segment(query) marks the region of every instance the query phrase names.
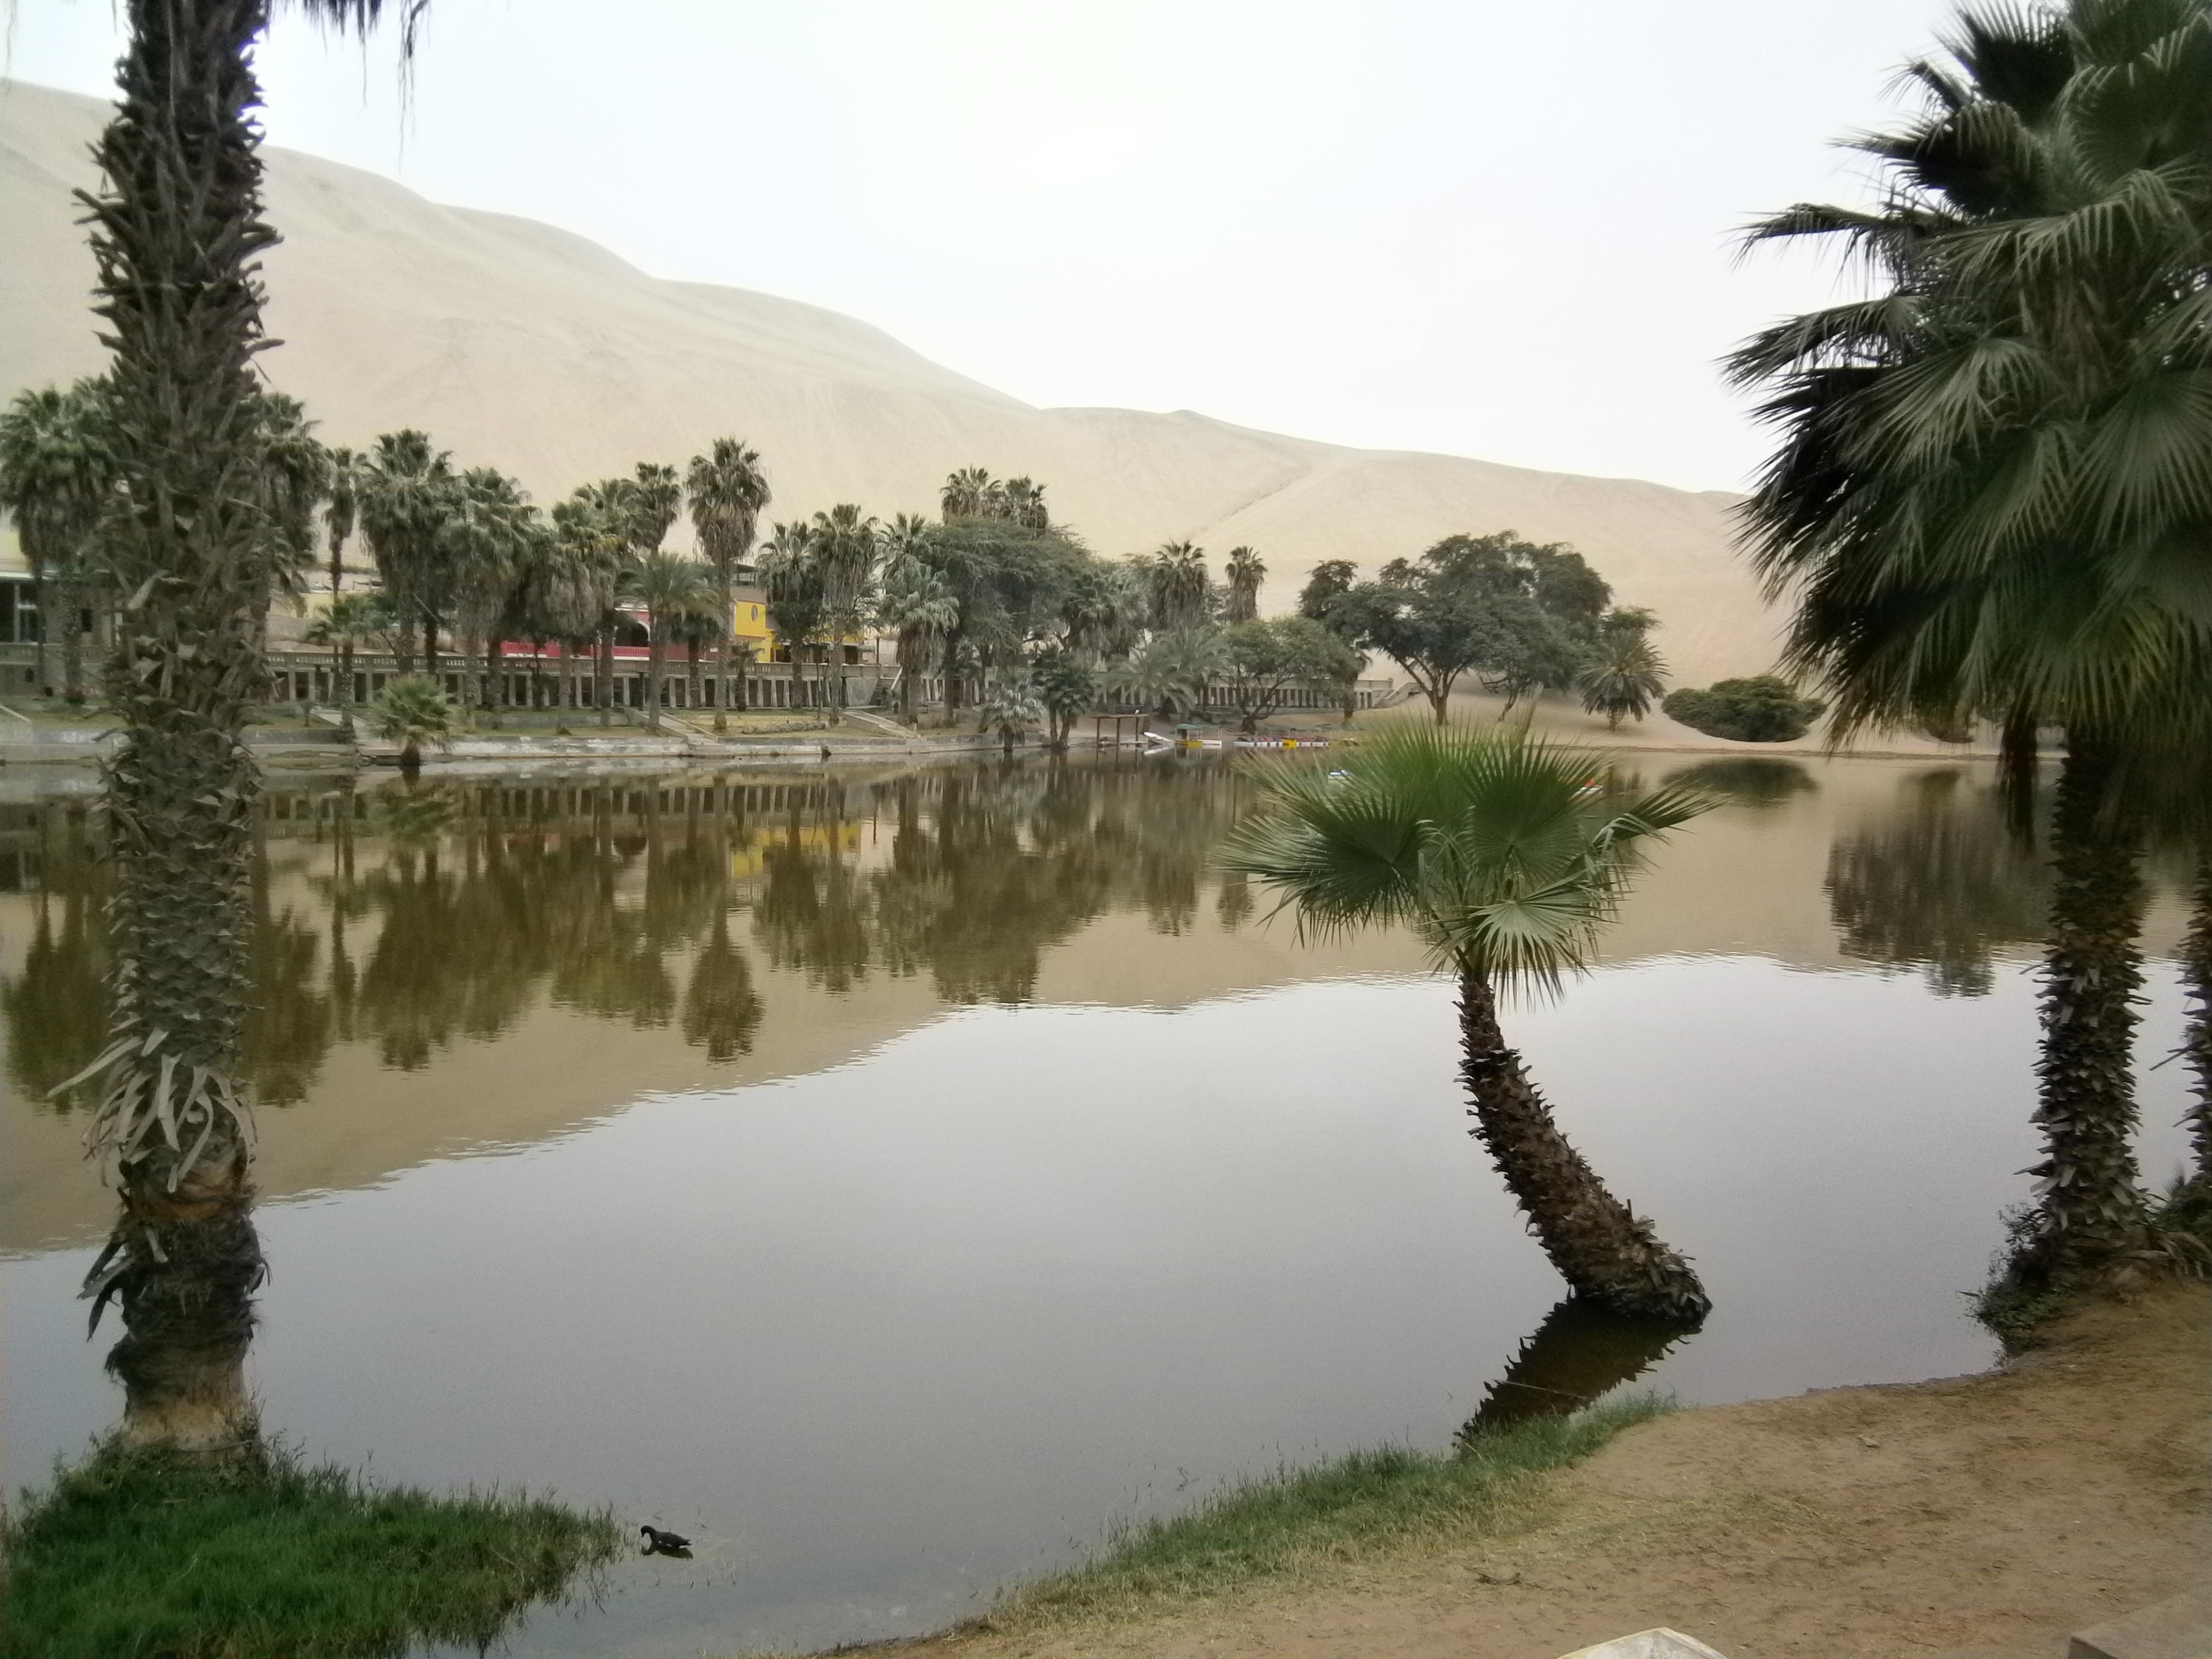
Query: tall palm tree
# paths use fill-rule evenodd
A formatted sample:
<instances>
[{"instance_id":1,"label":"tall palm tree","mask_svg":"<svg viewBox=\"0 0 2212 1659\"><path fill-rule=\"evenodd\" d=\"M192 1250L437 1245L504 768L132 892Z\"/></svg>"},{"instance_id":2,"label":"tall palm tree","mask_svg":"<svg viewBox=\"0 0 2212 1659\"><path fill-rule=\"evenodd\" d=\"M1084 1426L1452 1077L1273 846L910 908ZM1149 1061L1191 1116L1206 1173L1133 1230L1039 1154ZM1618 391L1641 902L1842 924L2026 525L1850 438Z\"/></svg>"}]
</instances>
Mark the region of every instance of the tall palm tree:
<instances>
[{"instance_id":1,"label":"tall palm tree","mask_svg":"<svg viewBox=\"0 0 2212 1659\"><path fill-rule=\"evenodd\" d=\"M1939 58L1911 66L1928 108L1903 128L1860 141L1889 174L1884 203L1871 213L1802 204L1754 227L1755 239L1822 239L1873 267L1881 293L1790 320L1747 342L1731 362L1739 383L1764 389L1781 441L1747 513L1755 551L1774 589L1795 596L1790 657L1837 692L1838 727L1998 715L2020 777L2039 726L2063 727L2066 746L2051 823L2054 892L2044 977L2039 1224L2014 1271L2040 1280L2078 1276L2127 1260L2143 1242L2147 1220L2132 1149L2134 998L2141 980L2143 822L2120 785L2145 743L2166 750L2166 769L2203 769L2202 747L2175 746L2164 711L2202 708L2212 696L2212 633L2189 588L2203 581L2212 515L2212 420L2196 387L2212 347L2203 272L2212 261L2212 23L2196 0L2077 0L2063 9L1960 14Z\"/></svg>"},{"instance_id":2,"label":"tall palm tree","mask_svg":"<svg viewBox=\"0 0 2212 1659\"><path fill-rule=\"evenodd\" d=\"M712 614L713 598L708 568L697 560L654 550L640 562L629 577L630 592L647 611L648 618L647 723L656 730L660 726L664 690L663 679L668 644L691 622Z\"/></svg>"},{"instance_id":3,"label":"tall palm tree","mask_svg":"<svg viewBox=\"0 0 2212 1659\"><path fill-rule=\"evenodd\" d=\"M935 663L944 641L959 623L959 602L950 585L923 557L929 526L913 515L899 514L886 528L884 538L887 554L876 613L876 626L892 635L901 673L899 693L902 711L910 720L916 714L916 684Z\"/></svg>"},{"instance_id":4,"label":"tall palm tree","mask_svg":"<svg viewBox=\"0 0 2212 1659\"><path fill-rule=\"evenodd\" d=\"M737 438L717 438L706 453L691 459L684 480L692 520L702 552L713 568L724 624L716 657L714 730L726 731L726 711L731 702L730 634L733 616L733 575L754 546L761 513L770 500L770 489L760 465L761 456Z\"/></svg>"},{"instance_id":5,"label":"tall palm tree","mask_svg":"<svg viewBox=\"0 0 2212 1659\"><path fill-rule=\"evenodd\" d=\"M1711 1304L1690 1264L1608 1190L1564 1136L1498 1022L1498 992L1517 982L1547 988L1585 966L1647 843L1705 810L1698 796L1670 788L1626 803L1589 787L1601 763L1589 753L1519 737L1405 724L1389 728L1332 774L1318 768L1276 775L1267 786L1269 807L1231 836L1227 868L1273 888L1309 933L1328 934L1368 926L1407 926L1426 944L1435 965L1458 976L1463 1079L1481 1139L1541 1245L1575 1294L1628 1316L1700 1320Z\"/></svg>"},{"instance_id":6,"label":"tall palm tree","mask_svg":"<svg viewBox=\"0 0 2212 1659\"><path fill-rule=\"evenodd\" d=\"M580 656L607 625L617 604L623 567L622 544L600 514L587 502L573 496L550 508L544 580L538 596L541 623L561 645L561 707L581 710L587 701L575 668ZM611 712L602 704L602 723L611 720Z\"/></svg>"},{"instance_id":7,"label":"tall palm tree","mask_svg":"<svg viewBox=\"0 0 2212 1659\"><path fill-rule=\"evenodd\" d=\"M257 487L255 352L264 345L258 257L276 238L262 216L252 52L267 21L267 0L127 0L130 40L118 68L118 110L94 150L104 185L89 203L97 299L117 410L117 502L102 534L104 559L130 607L104 676L124 736L106 775L117 878L109 913L116 950L108 1046L81 1079L101 1079L91 1140L114 1172L121 1214L87 1282L95 1311L118 1302L125 1331L108 1362L125 1387L125 1439L233 1454L254 1434L242 1367L263 1259L251 1219L246 1109L238 1085L239 1035L247 1001L251 854L259 776L240 737L261 673L255 626L268 592L266 502ZM301 9L329 23L365 29L379 15L379 0L301 0ZM408 3L406 51L422 6Z\"/></svg>"},{"instance_id":8,"label":"tall palm tree","mask_svg":"<svg viewBox=\"0 0 2212 1659\"><path fill-rule=\"evenodd\" d=\"M405 428L379 435L362 467L357 509L362 532L369 544L383 587L399 620L398 666L403 674L414 672L414 645L418 631L422 638L426 666L436 677L438 627L449 590L447 524L461 509L459 482L449 453L437 449L426 432Z\"/></svg>"},{"instance_id":9,"label":"tall palm tree","mask_svg":"<svg viewBox=\"0 0 2212 1659\"><path fill-rule=\"evenodd\" d=\"M1258 595L1267 569L1256 550L1247 544L1232 549L1225 562L1225 601L1223 620L1231 623L1255 619L1258 614Z\"/></svg>"},{"instance_id":10,"label":"tall palm tree","mask_svg":"<svg viewBox=\"0 0 2212 1659\"><path fill-rule=\"evenodd\" d=\"M97 563L94 539L115 494L119 435L113 428L105 381L82 379L65 391L52 387L24 390L0 416L0 504L15 521L39 611L37 676L41 688L47 686L47 641L58 638L61 647L64 696L74 704L84 698L80 619Z\"/></svg>"},{"instance_id":11,"label":"tall palm tree","mask_svg":"<svg viewBox=\"0 0 2212 1659\"><path fill-rule=\"evenodd\" d=\"M327 450L329 488L323 514L330 566L330 590L334 597L343 590L344 545L356 530L363 458L350 447L333 446Z\"/></svg>"},{"instance_id":12,"label":"tall palm tree","mask_svg":"<svg viewBox=\"0 0 2212 1659\"><path fill-rule=\"evenodd\" d=\"M804 701L803 658L807 643L817 637L827 617L827 599L820 562L814 557L811 528L805 523L776 523L758 565L767 599L767 616L770 629L790 654L793 704Z\"/></svg>"},{"instance_id":13,"label":"tall palm tree","mask_svg":"<svg viewBox=\"0 0 2212 1659\"><path fill-rule=\"evenodd\" d=\"M578 487L569 499L568 534L588 538L602 546L610 562L602 590L606 602L596 625L593 698L602 727L611 724L614 652L623 618L620 610L623 586L637 557L634 539L638 517L631 504L636 480L617 477Z\"/></svg>"},{"instance_id":14,"label":"tall palm tree","mask_svg":"<svg viewBox=\"0 0 2212 1659\"><path fill-rule=\"evenodd\" d=\"M483 653L480 705L486 712L503 704L506 678L501 652L508 637L544 637L531 631L536 609L534 588L544 580L551 547L550 531L517 482L493 468L471 468L457 479L453 510L439 529L439 554L458 634L480 646Z\"/></svg>"},{"instance_id":15,"label":"tall palm tree","mask_svg":"<svg viewBox=\"0 0 2212 1659\"><path fill-rule=\"evenodd\" d=\"M1196 627L1206 620L1211 581L1202 550L1186 539L1164 544L1143 564L1152 606L1152 626L1158 632L1175 632Z\"/></svg>"},{"instance_id":16,"label":"tall palm tree","mask_svg":"<svg viewBox=\"0 0 2212 1659\"><path fill-rule=\"evenodd\" d=\"M844 641L859 635L872 611L876 573L883 551L880 525L855 504L843 503L813 517L810 545L823 587L825 629L835 668L835 684L830 697L833 721L846 702L846 678L843 668Z\"/></svg>"}]
</instances>

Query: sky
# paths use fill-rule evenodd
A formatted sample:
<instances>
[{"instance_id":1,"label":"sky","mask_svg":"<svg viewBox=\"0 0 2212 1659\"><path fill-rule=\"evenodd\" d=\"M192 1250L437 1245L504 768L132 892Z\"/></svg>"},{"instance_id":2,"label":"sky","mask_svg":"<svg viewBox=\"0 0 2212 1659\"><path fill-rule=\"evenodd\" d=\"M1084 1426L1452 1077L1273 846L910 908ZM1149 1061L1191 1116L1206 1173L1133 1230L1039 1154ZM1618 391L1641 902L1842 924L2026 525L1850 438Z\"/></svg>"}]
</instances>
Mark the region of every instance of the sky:
<instances>
[{"instance_id":1,"label":"sky","mask_svg":"<svg viewBox=\"0 0 2212 1659\"><path fill-rule=\"evenodd\" d=\"M436 201L535 217L591 237L653 275L769 290L866 319L949 367L1033 404L1194 410L1240 424L1362 447L1437 451L1549 470L1718 489L1742 487L1761 459L1762 436L1714 368L1731 344L1775 317L1838 297L1836 273L1807 254L1738 256L1736 230L1794 200L1863 198L1867 165L1832 143L1897 112L1896 69L1929 46L1948 8L1932 0L435 0L405 98L388 40L364 51L282 10L260 58L270 142L386 174ZM12 0L8 74L94 94L111 87L121 7L112 0Z\"/></svg>"}]
</instances>

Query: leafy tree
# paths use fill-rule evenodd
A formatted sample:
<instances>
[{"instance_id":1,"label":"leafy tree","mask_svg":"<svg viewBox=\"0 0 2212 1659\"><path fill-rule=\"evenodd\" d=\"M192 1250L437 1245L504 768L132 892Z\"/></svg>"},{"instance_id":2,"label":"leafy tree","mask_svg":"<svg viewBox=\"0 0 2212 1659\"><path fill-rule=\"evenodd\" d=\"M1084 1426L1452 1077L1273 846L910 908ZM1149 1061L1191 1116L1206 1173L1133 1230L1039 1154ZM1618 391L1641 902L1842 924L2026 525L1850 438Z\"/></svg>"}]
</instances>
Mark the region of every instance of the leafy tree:
<instances>
[{"instance_id":1,"label":"leafy tree","mask_svg":"<svg viewBox=\"0 0 2212 1659\"><path fill-rule=\"evenodd\" d=\"M1314 566L1299 596L1297 614L1326 623L1332 623L1335 601L1358 584L1357 565L1347 560L1330 560Z\"/></svg>"},{"instance_id":2,"label":"leafy tree","mask_svg":"<svg viewBox=\"0 0 2212 1659\"><path fill-rule=\"evenodd\" d=\"M421 743L445 741L453 728L453 707L441 685L428 676L400 676L390 680L374 701L371 714L377 732L385 741L400 744L399 766L410 775L420 769Z\"/></svg>"},{"instance_id":3,"label":"leafy tree","mask_svg":"<svg viewBox=\"0 0 2212 1659\"><path fill-rule=\"evenodd\" d=\"M1837 696L1838 731L2000 713L2011 775L2026 792L2039 727L2061 726L2066 745L2051 822L2054 889L2044 985L2039 1212L2014 1271L2046 1283L2102 1273L2143 1249L2148 1228L2134 1157L2133 1001L2140 981L2144 808L2130 778L2203 775L2208 758L2201 712L2212 699L2212 638L2198 599L2212 507L2205 405L2197 390L2212 328L2203 301L2204 249L2212 233L2212 65L2203 8L2192 0L2075 0L2063 7L1960 14L1938 57L1911 66L1925 109L1897 129L1857 141L1883 165L1887 189L1872 212L1802 204L1753 228L1758 240L1813 238L1844 250L1879 285L1871 296L1787 320L1746 343L1731 362L1739 383L1762 390L1780 441L1749 507L1758 557L1771 584L1796 596L1789 664L1818 672Z\"/></svg>"},{"instance_id":4,"label":"leafy tree","mask_svg":"<svg viewBox=\"0 0 2212 1659\"><path fill-rule=\"evenodd\" d=\"M1459 679L1474 671L1515 664L1520 646L1546 632L1547 620L1536 603L1528 554L1537 550L1506 532L1487 537L1453 536L1438 542L1414 560L1395 559L1384 567L1376 580L1359 583L1321 602L1333 626L1356 643L1392 657L1429 702L1437 725L1446 722L1448 701Z\"/></svg>"},{"instance_id":5,"label":"leafy tree","mask_svg":"<svg viewBox=\"0 0 2212 1659\"><path fill-rule=\"evenodd\" d=\"M1266 576L1266 566L1254 549L1247 545L1232 549L1226 562L1223 621L1231 624L1254 620L1258 615L1258 593Z\"/></svg>"},{"instance_id":6,"label":"leafy tree","mask_svg":"<svg viewBox=\"0 0 2212 1659\"><path fill-rule=\"evenodd\" d=\"M1401 725L1386 730L1331 773L1316 768L1286 771L1270 782L1268 807L1231 836L1227 868L1273 887L1297 908L1303 928L1326 934L1370 926L1409 926L1425 940L1437 965L1458 975L1465 1084L1480 1137L1543 1247L1576 1294L1622 1314L1698 1322L1711 1304L1691 1266L1607 1189L1563 1134L1498 1026L1498 990L1522 981L1547 987L1588 965L1599 930L1611 919L1644 845L1705 810L1698 797L1668 788L1630 802L1589 791L1594 766L1588 754L1512 736Z\"/></svg>"},{"instance_id":7,"label":"leafy tree","mask_svg":"<svg viewBox=\"0 0 2212 1659\"><path fill-rule=\"evenodd\" d=\"M1037 700L1050 721L1048 742L1054 750L1066 749L1074 721L1094 708L1097 694L1097 676L1064 648L1053 647L1040 654L1032 668L1032 683Z\"/></svg>"},{"instance_id":8,"label":"leafy tree","mask_svg":"<svg viewBox=\"0 0 2212 1659\"><path fill-rule=\"evenodd\" d=\"M957 627L961 612L951 586L927 558L929 524L913 515L899 514L884 531L885 567L877 605L876 625L893 635L901 674L899 691L902 711L911 720L915 714L917 683L935 664L945 638Z\"/></svg>"},{"instance_id":9,"label":"leafy tree","mask_svg":"<svg viewBox=\"0 0 2212 1659\"><path fill-rule=\"evenodd\" d=\"M1719 681L1709 689L1682 688L1667 696L1662 706L1668 716L1705 734L1740 742L1791 742L1805 736L1826 707L1818 700L1800 697L1789 682L1772 675Z\"/></svg>"},{"instance_id":10,"label":"leafy tree","mask_svg":"<svg viewBox=\"0 0 2212 1659\"><path fill-rule=\"evenodd\" d=\"M1249 620L1225 628L1218 638L1224 668L1220 679L1230 706L1240 714L1243 732L1253 732L1260 721L1284 706L1291 692L1302 687L1335 684L1358 672L1359 653L1318 622L1300 616L1266 620Z\"/></svg>"}]
</instances>

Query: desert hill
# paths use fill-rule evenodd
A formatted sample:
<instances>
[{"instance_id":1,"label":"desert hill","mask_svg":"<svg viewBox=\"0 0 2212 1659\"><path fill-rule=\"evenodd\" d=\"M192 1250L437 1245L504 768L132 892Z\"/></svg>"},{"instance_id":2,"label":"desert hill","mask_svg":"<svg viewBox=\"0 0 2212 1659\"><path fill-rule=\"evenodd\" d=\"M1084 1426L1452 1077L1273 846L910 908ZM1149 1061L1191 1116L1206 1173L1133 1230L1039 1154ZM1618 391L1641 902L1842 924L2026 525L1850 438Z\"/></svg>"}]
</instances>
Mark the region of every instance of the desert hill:
<instances>
[{"instance_id":1,"label":"desert hill","mask_svg":"<svg viewBox=\"0 0 2212 1659\"><path fill-rule=\"evenodd\" d=\"M273 384L307 403L328 441L356 443L403 424L425 428L466 463L501 466L544 500L645 459L679 462L718 434L742 434L763 453L775 491L769 516L788 519L848 499L879 514L932 510L944 474L965 464L1044 480L1055 512L1103 554L1133 553L1186 536L1219 556L1242 541L1258 546L1272 570L1265 602L1285 610L1314 562L1343 556L1370 568L1454 532L1504 529L1577 545L1613 582L1621 602L1652 606L1665 623L1658 641L1683 682L1764 670L1775 654L1776 624L1729 544L1729 495L1519 469L1449 456L1358 450L1237 428L1194 413L1032 407L936 365L870 325L800 302L744 290L653 279L583 238L526 219L435 205L381 176L274 149L266 153L269 214L286 239L266 259L270 333L285 343L261 360ZM70 191L97 182L88 153L107 112L101 101L13 81L0 84L0 393L99 370L102 359L88 307L92 265Z\"/></svg>"}]
</instances>

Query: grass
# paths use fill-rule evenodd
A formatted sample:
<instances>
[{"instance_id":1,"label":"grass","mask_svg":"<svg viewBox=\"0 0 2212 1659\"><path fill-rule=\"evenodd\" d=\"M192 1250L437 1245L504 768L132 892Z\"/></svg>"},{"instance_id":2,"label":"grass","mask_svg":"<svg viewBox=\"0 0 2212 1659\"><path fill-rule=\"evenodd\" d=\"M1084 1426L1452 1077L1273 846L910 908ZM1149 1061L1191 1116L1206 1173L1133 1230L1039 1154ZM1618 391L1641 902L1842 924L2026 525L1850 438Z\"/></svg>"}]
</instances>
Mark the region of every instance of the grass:
<instances>
[{"instance_id":1,"label":"grass","mask_svg":"<svg viewBox=\"0 0 2212 1659\"><path fill-rule=\"evenodd\" d=\"M1998 1338L2006 1352L2015 1354L2040 1345L2048 1328L2106 1285L2098 1281L2052 1283L2023 1279L2016 1267L2033 1235L2037 1215L2032 1206L2020 1206L2005 1211L2008 1243L1993 1265L1990 1281L1969 1297L1975 1318ZM2163 1195L2154 1196L2148 1204L2148 1249L2125 1264L2136 1283L2143 1275L2212 1276L2212 1182L2177 1179ZM2130 1279L2124 1275L2114 1283L2124 1287Z\"/></svg>"},{"instance_id":2,"label":"grass","mask_svg":"<svg viewBox=\"0 0 2212 1659\"><path fill-rule=\"evenodd\" d=\"M409 1487L379 1487L342 1468L304 1467L283 1450L267 1451L245 1464L216 1467L156 1454L108 1449L58 1475L52 1489L31 1496L0 1534L6 1576L0 1584L0 1659L364 1659L401 1655L420 1640L485 1645L529 1602L560 1596L579 1571L610 1560L624 1539L610 1512L584 1512L520 1495L442 1496Z\"/></svg>"},{"instance_id":3,"label":"grass","mask_svg":"<svg viewBox=\"0 0 2212 1659\"><path fill-rule=\"evenodd\" d=\"M1097 1559L1068 1572L1017 1589L976 1626L994 1630L1027 1620L1122 1614L1139 1607L1217 1595L1261 1580L1297 1575L1328 1563L1363 1559L1418 1541L1503 1535L1531 1526L1544 1510L1542 1475L1585 1458L1624 1430L1673 1409L1666 1401L1644 1397L1564 1416L1527 1420L1482 1436L1457 1455L1389 1448L1358 1451L1314 1468L1285 1471L1232 1486L1187 1513L1117 1528Z\"/></svg>"}]
</instances>

